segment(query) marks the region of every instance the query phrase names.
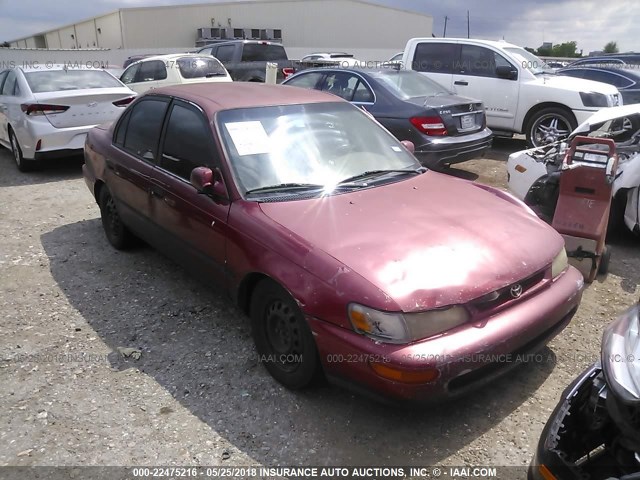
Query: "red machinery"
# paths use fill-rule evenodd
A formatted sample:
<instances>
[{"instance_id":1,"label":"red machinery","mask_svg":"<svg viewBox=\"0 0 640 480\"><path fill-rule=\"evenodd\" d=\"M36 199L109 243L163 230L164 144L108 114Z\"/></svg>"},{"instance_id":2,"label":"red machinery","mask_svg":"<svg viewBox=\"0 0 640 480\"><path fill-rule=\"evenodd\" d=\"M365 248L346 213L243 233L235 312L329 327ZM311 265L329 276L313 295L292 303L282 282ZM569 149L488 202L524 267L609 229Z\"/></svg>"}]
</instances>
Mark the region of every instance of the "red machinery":
<instances>
[{"instance_id":1,"label":"red machinery","mask_svg":"<svg viewBox=\"0 0 640 480\"><path fill-rule=\"evenodd\" d=\"M564 237L570 263L580 270L587 282L592 282L598 273L606 274L608 267L610 251L605 244L612 194L612 185L617 165L617 156L615 150L615 144L612 139L577 136L573 140L564 162L563 171L560 177L559 199L551 225Z\"/></svg>"}]
</instances>

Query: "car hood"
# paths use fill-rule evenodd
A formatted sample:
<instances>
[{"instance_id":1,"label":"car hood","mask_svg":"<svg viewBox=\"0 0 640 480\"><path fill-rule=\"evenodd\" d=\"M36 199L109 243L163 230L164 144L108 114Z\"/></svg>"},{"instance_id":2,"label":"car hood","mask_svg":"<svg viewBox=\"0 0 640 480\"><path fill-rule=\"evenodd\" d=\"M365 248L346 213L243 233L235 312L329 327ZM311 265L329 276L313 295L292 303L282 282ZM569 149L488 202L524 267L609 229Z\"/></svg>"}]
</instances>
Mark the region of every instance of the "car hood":
<instances>
[{"instance_id":1,"label":"car hood","mask_svg":"<svg viewBox=\"0 0 640 480\"><path fill-rule=\"evenodd\" d=\"M581 124L571 133L571 137L585 133L588 133L596 129L597 126L611 120L634 116L640 116L640 104L632 104L615 107L603 108L596 112Z\"/></svg>"},{"instance_id":2,"label":"car hood","mask_svg":"<svg viewBox=\"0 0 640 480\"><path fill-rule=\"evenodd\" d=\"M259 204L263 213L290 231L333 257L390 296L402 311L409 312L464 303L525 278L549 265L563 245L562 238L512 197L506 200L478 185L431 171L408 180L319 199Z\"/></svg>"},{"instance_id":3,"label":"car hood","mask_svg":"<svg viewBox=\"0 0 640 480\"><path fill-rule=\"evenodd\" d=\"M577 78L559 74L549 75L544 74L536 77L539 81L550 87L559 88L571 91L580 92L594 92L610 95L619 93L618 89L614 86L600 82Z\"/></svg>"}]
</instances>

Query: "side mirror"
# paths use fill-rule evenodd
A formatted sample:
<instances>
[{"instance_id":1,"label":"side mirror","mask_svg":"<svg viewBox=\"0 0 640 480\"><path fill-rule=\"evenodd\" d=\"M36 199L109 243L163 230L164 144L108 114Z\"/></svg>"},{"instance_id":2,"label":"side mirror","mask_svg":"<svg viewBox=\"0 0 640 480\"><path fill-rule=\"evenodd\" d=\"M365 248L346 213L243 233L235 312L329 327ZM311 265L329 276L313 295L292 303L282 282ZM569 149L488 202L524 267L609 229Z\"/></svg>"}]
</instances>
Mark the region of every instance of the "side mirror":
<instances>
[{"instance_id":1,"label":"side mirror","mask_svg":"<svg viewBox=\"0 0 640 480\"><path fill-rule=\"evenodd\" d=\"M415 151L415 146L413 142L406 140L402 140L401 143L407 150L413 154Z\"/></svg>"},{"instance_id":2,"label":"side mirror","mask_svg":"<svg viewBox=\"0 0 640 480\"><path fill-rule=\"evenodd\" d=\"M226 188L222 179L222 175L218 169L212 170L207 167L198 167L193 169L190 176L190 182L192 185L199 193L219 198L227 198L227 193Z\"/></svg>"},{"instance_id":3,"label":"side mirror","mask_svg":"<svg viewBox=\"0 0 640 480\"><path fill-rule=\"evenodd\" d=\"M505 79L514 80L518 79L518 71L512 67L506 65L496 66L496 73L497 77Z\"/></svg>"}]
</instances>

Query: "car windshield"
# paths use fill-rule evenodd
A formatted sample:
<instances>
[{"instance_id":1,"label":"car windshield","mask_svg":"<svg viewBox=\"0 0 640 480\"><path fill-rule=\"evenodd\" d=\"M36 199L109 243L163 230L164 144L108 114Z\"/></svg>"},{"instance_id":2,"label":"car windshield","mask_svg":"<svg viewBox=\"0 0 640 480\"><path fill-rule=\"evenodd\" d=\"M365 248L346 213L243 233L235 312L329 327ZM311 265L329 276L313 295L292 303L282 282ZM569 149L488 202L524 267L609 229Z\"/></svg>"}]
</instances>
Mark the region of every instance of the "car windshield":
<instances>
[{"instance_id":1,"label":"car windshield","mask_svg":"<svg viewBox=\"0 0 640 480\"><path fill-rule=\"evenodd\" d=\"M367 173L395 170L412 172L420 168L420 163L394 137L371 119L367 113L347 103L325 103L263 107L229 110L220 112L217 117L219 127L230 161L230 165L243 196L249 192L274 186L305 186L320 187L324 193L331 193L338 184Z\"/></svg>"},{"instance_id":2,"label":"car windshield","mask_svg":"<svg viewBox=\"0 0 640 480\"><path fill-rule=\"evenodd\" d=\"M25 76L30 88L33 93L37 93L58 91L100 88L115 88L124 86L119 81L107 72L100 70L74 70L70 69L66 70L49 70L43 71L25 72Z\"/></svg>"},{"instance_id":3,"label":"car windshield","mask_svg":"<svg viewBox=\"0 0 640 480\"><path fill-rule=\"evenodd\" d=\"M543 73L554 73L553 69L538 57L524 49L519 47L505 47L505 49L521 66L535 75Z\"/></svg>"},{"instance_id":4,"label":"car windshield","mask_svg":"<svg viewBox=\"0 0 640 480\"><path fill-rule=\"evenodd\" d=\"M405 99L428 96L447 95L451 93L445 87L419 73L411 71L404 71L388 70L388 71L368 73L373 77L389 89L394 94L400 98Z\"/></svg>"},{"instance_id":5,"label":"car windshield","mask_svg":"<svg viewBox=\"0 0 640 480\"><path fill-rule=\"evenodd\" d=\"M220 62L215 57L206 57L182 57L177 60L177 63L181 76L186 79L201 78L206 78L218 76L226 76L227 72Z\"/></svg>"}]
</instances>

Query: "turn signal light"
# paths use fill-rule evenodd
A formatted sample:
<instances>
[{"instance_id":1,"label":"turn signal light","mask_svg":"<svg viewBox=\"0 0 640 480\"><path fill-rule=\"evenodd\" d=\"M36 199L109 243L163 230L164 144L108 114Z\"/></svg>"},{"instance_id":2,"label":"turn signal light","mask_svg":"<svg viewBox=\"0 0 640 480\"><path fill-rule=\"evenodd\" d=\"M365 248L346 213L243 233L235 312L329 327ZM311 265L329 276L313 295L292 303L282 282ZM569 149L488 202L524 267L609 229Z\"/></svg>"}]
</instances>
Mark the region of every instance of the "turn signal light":
<instances>
[{"instance_id":1,"label":"turn signal light","mask_svg":"<svg viewBox=\"0 0 640 480\"><path fill-rule=\"evenodd\" d=\"M415 128L416 127L421 133L432 136L446 136L448 133L443 121L441 117L437 116L431 116L427 117L414 117L409 120Z\"/></svg>"},{"instance_id":2,"label":"turn signal light","mask_svg":"<svg viewBox=\"0 0 640 480\"><path fill-rule=\"evenodd\" d=\"M376 374L386 379L402 383L415 384L429 383L435 381L440 375L439 369L433 368L428 368L420 370L405 370L396 368L382 363L370 362L370 365Z\"/></svg>"},{"instance_id":3,"label":"turn signal light","mask_svg":"<svg viewBox=\"0 0 640 480\"><path fill-rule=\"evenodd\" d=\"M545 465L539 465L538 469L542 477L546 480L557 480L557 479L550 471Z\"/></svg>"}]
</instances>

